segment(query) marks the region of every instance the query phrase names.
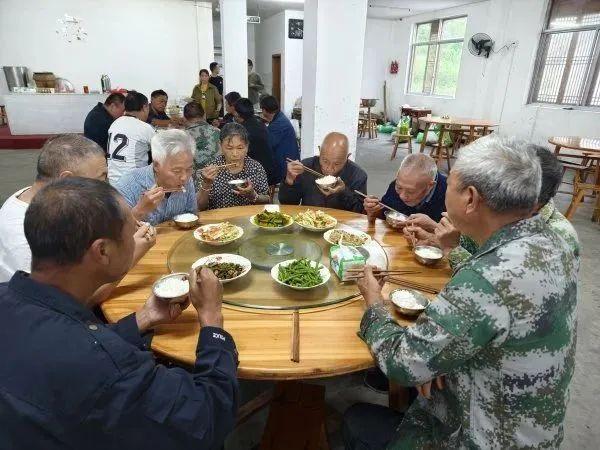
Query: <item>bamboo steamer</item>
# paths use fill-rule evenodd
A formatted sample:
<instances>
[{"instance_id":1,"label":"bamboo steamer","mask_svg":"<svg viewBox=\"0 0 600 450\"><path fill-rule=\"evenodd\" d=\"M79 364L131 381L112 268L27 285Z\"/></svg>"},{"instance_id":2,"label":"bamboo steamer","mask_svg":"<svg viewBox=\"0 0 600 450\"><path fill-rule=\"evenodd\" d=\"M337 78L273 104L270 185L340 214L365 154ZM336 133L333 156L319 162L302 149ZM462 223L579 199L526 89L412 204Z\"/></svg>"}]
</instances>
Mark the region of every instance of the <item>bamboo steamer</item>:
<instances>
[{"instance_id":1,"label":"bamboo steamer","mask_svg":"<svg viewBox=\"0 0 600 450\"><path fill-rule=\"evenodd\" d=\"M51 72L34 72L33 78L36 83L36 86L40 88L54 88L56 79L55 75Z\"/></svg>"}]
</instances>

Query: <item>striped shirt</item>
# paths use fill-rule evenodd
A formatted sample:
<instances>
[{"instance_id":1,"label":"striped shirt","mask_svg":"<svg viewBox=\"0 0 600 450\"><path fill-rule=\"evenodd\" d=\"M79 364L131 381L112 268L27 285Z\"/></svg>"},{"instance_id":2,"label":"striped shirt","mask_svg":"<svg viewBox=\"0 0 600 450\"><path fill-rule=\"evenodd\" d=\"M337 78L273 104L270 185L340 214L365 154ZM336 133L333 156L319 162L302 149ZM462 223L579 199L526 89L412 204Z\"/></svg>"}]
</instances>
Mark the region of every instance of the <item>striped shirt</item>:
<instances>
[{"instance_id":1,"label":"striped shirt","mask_svg":"<svg viewBox=\"0 0 600 450\"><path fill-rule=\"evenodd\" d=\"M164 195L165 197L155 210L143 219L153 225L156 225L165 221L170 220L176 215L186 213L197 213L197 202L195 190L191 176L185 186L186 192L178 192ZM152 164L147 166L135 169L122 176L116 184L115 187L121 194L132 209L146 190L150 190L156 183Z\"/></svg>"}]
</instances>

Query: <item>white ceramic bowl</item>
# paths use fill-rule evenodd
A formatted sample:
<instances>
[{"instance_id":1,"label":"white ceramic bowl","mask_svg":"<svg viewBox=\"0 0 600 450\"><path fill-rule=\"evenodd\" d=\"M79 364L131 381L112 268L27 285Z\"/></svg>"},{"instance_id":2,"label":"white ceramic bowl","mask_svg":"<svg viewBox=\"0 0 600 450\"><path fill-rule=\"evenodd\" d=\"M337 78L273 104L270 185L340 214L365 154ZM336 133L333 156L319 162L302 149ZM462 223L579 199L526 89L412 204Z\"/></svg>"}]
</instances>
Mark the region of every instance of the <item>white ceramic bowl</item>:
<instances>
[{"instance_id":1,"label":"white ceramic bowl","mask_svg":"<svg viewBox=\"0 0 600 450\"><path fill-rule=\"evenodd\" d=\"M236 254L214 254L199 259L192 264L192 269L196 269L197 267L216 262L217 263L231 263L238 264L243 267L243 272L236 277L228 279L220 279L221 283L225 284L243 277L248 274L251 269L251 263L248 259Z\"/></svg>"},{"instance_id":2,"label":"white ceramic bowl","mask_svg":"<svg viewBox=\"0 0 600 450\"><path fill-rule=\"evenodd\" d=\"M413 248L413 252L417 261L424 265L432 266L438 263L443 258L443 254L442 250L436 247L423 245L419 245ZM436 258L423 256L419 254L419 250L429 250L436 253Z\"/></svg>"},{"instance_id":3,"label":"white ceramic bowl","mask_svg":"<svg viewBox=\"0 0 600 450\"><path fill-rule=\"evenodd\" d=\"M218 241L206 240L201 237L200 233L205 230L212 226L218 225L218 223L213 224L208 224L197 228L194 232L194 238L203 243L213 246L223 246L231 243L239 239L243 236L244 232L242 228L236 225L234 225L236 228L238 233L235 237L225 241Z\"/></svg>"},{"instance_id":4,"label":"white ceramic bowl","mask_svg":"<svg viewBox=\"0 0 600 450\"><path fill-rule=\"evenodd\" d=\"M174 273L160 277L152 286L152 291L155 296L168 302L173 303L183 302L189 293L189 282L188 285L188 291L184 294L172 297L162 296L157 293L156 288L165 280L171 278L176 278L183 279L184 277L187 282L189 276L188 273L182 272Z\"/></svg>"},{"instance_id":5,"label":"white ceramic bowl","mask_svg":"<svg viewBox=\"0 0 600 450\"><path fill-rule=\"evenodd\" d=\"M428 306L430 302L423 294L415 290L400 288L402 289L396 289L390 292L390 299L395 308L401 313L407 315L412 316L416 316L423 312ZM402 301L398 299L394 299L394 292L407 291L411 293L415 298L416 302L422 305L418 308L408 308Z\"/></svg>"},{"instance_id":6,"label":"white ceramic bowl","mask_svg":"<svg viewBox=\"0 0 600 450\"><path fill-rule=\"evenodd\" d=\"M281 213L288 219L288 223L286 225L279 227L267 227L259 225L256 220L256 215L251 216L249 220L251 224L261 229L261 230L270 231L279 231L287 228L292 226L294 222L294 221L293 217L287 214Z\"/></svg>"},{"instance_id":7,"label":"white ceramic bowl","mask_svg":"<svg viewBox=\"0 0 600 450\"><path fill-rule=\"evenodd\" d=\"M316 288L326 284L329 280L331 276L329 269L319 262L319 270L323 281L317 285L309 287L300 287L292 286L288 284L284 283L278 279L279 271L279 267L281 266L285 267L290 264L297 260L292 258L291 260L287 260L277 264L271 269L271 277L279 284L290 288L296 290L308 290Z\"/></svg>"},{"instance_id":8,"label":"white ceramic bowl","mask_svg":"<svg viewBox=\"0 0 600 450\"><path fill-rule=\"evenodd\" d=\"M366 245L370 243L372 239L370 235L359 230L353 229L340 229L340 231L344 231L348 233L360 236L367 238L364 244L358 245L354 245L346 243L342 239L342 244L349 247L361 247ZM340 243L331 239L331 235L335 230L335 228L324 233L323 238L329 243L333 245L337 245Z\"/></svg>"},{"instance_id":9,"label":"white ceramic bowl","mask_svg":"<svg viewBox=\"0 0 600 450\"><path fill-rule=\"evenodd\" d=\"M190 213L185 213L187 214L182 214L174 216L173 220L178 227L182 229L190 229L194 227L198 224L199 220L198 216ZM194 216L194 219L191 219L191 216ZM190 216L189 220L186 216Z\"/></svg>"},{"instance_id":10,"label":"white ceramic bowl","mask_svg":"<svg viewBox=\"0 0 600 450\"><path fill-rule=\"evenodd\" d=\"M318 178L314 182L322 188L328 189L333 187L337 184L338 180L337 177L329 176L324 176L326 177ZM327 177L330 177L334 180L332 180Z\"/></svg>"},{"instance_id":11,"label":"white ceramic bowl","mask_svg":"<svg viewBox=\"0 0 600 450\"><path fill-rule=\"evenodd\" d=\"M233 188L237 188L244 187L247 183L248 181L244 179L236 179L228 181L228 184Z\"/></svg>"},{"instance_id":12,"label":"white ceramic bowl","mask_svg":"<svg viewBox=\"0 0 600 450\"><path fill-rule=\"evenodd\" d=\"M404 214L389 210L386 210L385 213L386 223L392 227L397 229L399 228L403 228L408 217Z\"/></svg>"}]
</instances>

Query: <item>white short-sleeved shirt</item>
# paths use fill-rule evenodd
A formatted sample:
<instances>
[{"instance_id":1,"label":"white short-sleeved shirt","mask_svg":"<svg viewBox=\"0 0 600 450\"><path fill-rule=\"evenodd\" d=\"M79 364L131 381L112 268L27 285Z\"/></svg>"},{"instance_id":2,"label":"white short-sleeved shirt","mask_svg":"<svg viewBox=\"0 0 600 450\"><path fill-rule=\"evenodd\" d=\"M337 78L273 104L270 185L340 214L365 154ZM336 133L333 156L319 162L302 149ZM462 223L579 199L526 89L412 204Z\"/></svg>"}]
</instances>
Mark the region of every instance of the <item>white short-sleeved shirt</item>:
<instances>
[{"instance_id":1,"label":"white short-sleeved shirt","mask_svg":"<svg viewBox=\"0 0 600 450\"><path fill-rule=\"evenodd\" d=\"M108 159L108 179L113 186L119 179L123 175L136 168L146 166L152 162L150 142L155 133L154 128L149 124L131 116L122 116L114 121L110 127L108 133L107 157Z\"/></svg>"},{"instance_id":2,"label":"white short-sleeved shirt","mask_svg":"<svg viewBox=\"0 0 600 450\"><path fill-rule=\"evenodd\" d=\"M0 209L0 282L7 282L17 270L22 270L26 272L30 272L31 266L31 252L24 233L24 222L25 214L29 204L18 199L18 196L30 188L28 187L18 191L7 199Z\"/></svg>"}]
</instances>

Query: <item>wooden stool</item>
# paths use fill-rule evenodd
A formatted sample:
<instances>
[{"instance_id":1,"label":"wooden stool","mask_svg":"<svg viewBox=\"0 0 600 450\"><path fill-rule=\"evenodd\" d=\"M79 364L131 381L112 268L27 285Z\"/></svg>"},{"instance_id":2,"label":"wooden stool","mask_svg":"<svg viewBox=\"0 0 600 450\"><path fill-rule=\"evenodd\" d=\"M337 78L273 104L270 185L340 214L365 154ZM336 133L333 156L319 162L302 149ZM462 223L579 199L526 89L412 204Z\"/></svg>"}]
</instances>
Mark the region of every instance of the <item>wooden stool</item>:
<instances>
[{"instance_id":1,"label":"wooden stool","mask_svg":"<svg viewBox=\"0 0 600 450\"><path fill-rule=\"evenodd\" d=\"M408 134L404 135L396 135L393 149L390 160L391 160L395 159L398 147L400 142L399 142L401 138L406 139L407 147L409 155L410 154L412 154L412 136L409 128L409 130Z\"/></svg>"},{"instance_id":2,"label":"wooden stool","mask_svg":"<svg viewBox=\"0 0 600 450\"><path fill-rule=\"evenodd\" d=\"M575 171L573 183L574 192L572 200L565 214L565 217L570 220L581 202L582 202L587 191L591 191L592 195L596 194L596 198L592 220L597 222L600 218L600 156L595 156L588 154L583 155L588 159L589 165L583 166L583 168ZM594 168L594 183L586 183L588 177L590 168Z\"/></svg>"},{"instance_id":3,"label":"wooden stool","mask_svg":"<svg viewBox=\"0 0 600 450\"><path fill-rule=\"evenodd\" d=\"M5 125L8 123L7 118L6 110L4 105L0 105L0 125Z\"/></svg>"}]
</instances>

